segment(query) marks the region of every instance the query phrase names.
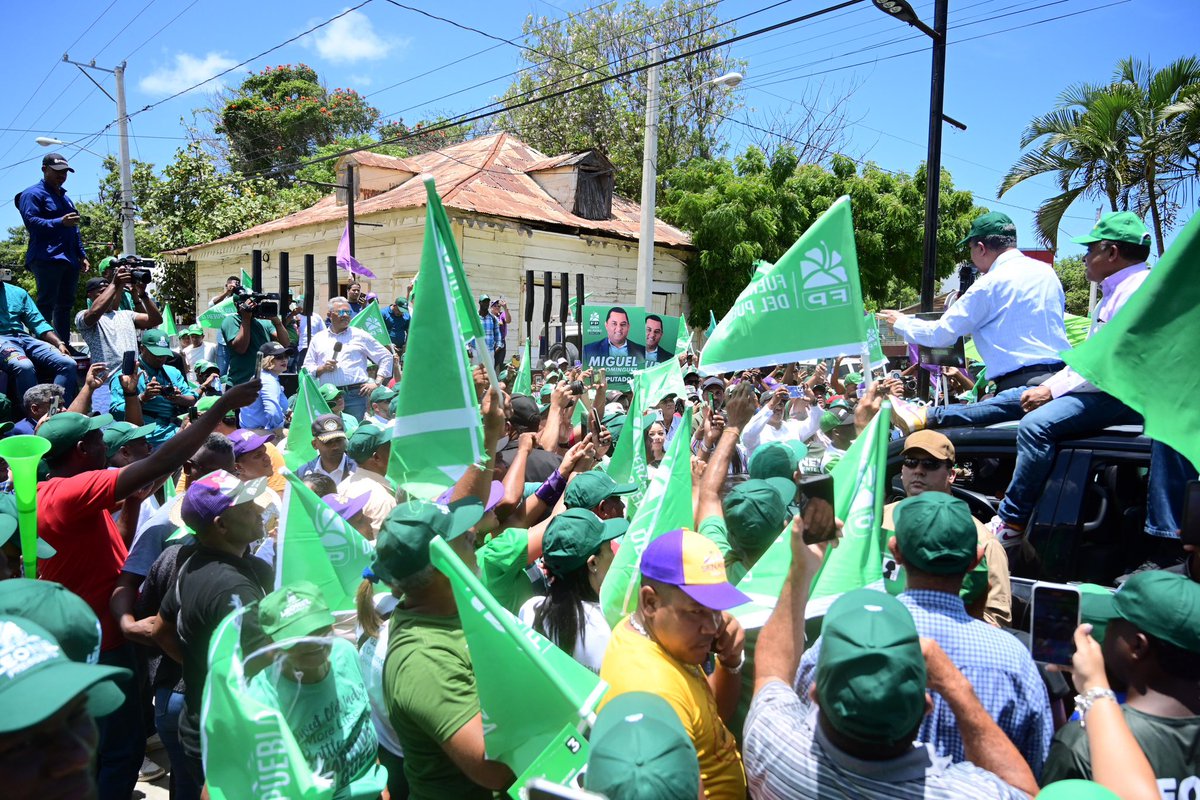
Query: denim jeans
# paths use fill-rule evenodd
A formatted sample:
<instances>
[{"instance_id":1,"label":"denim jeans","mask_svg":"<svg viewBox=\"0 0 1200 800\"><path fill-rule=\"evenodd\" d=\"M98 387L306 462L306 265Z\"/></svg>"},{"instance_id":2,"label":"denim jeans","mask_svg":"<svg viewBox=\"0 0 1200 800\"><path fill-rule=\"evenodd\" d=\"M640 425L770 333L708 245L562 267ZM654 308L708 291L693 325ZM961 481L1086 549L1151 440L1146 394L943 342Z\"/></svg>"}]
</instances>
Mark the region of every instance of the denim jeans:
<instances>
[{"instance_id":1,"label":"denim jeans","mask_svg":"<svg viewBox=\"0 0 1200 800\"><path fill-rule=\"evenodd\" d=\"M171 766L171 797L175 800L199 800L201 793L201 787L189 771L178 733L178 720L184 704L184 697L182 693L175 692L169 687L160 687L155 690L155 724L160 738L168 755Z\"/></svg>"},{"instance_id":2,"label":"denim jeans","mask_svg":"<svg viewBox=\"0 0 1200 800\"><path fill-rule=\"evenodd\" d=\"M136 674L139 669L132 644L125 643L117 648L102 652L98 662L103 665L124 667L135 673L130 679L116 683L125 696L125 701L114 711L96 720L100 734L97 754L99 800L129 800L137 783L145 752L146 735L138 680Z\"/></svg>"},{"instance_id":3,"label":"denim jeans","mask_svg":"<svg viewBox=\"0 0 1200 800\"><path fill-rule=\"evenodd\" d=\"M1019 425L1017 439L1017 459L1014 474L998 510L1001 519L1009 523L1025 524L1031 516L1049 475L1059 440L1096 431L1112 425L1141 423L1141 416L1117 399L1103 392L1077 392L1063 395L1025 415Z\"/></svg>"},{"instance_id":4,"label":"denim jeans","mask_svg":"<svg viewBox=\"0 0 1200 800\"><path fill-rule=\"evenodd\" d=\"M80 274L80 266L59 260L53 261L34 261L28 265L36 280L37 295L34 302L44 318L51 324L62 341L68 341L72 322L72 312Z\"/></svg>"},{"instance_id":5,"label":"denim jeans","mask_svg":"<svg viewBox=\"0 0 1200 800\"><path fill-rule=\"evenodd\" d=\"M26 358L17 358L5 359L0 365L16 386L18 397L23 397L24 393L38 383L36 369L40 367L53 370L54 374L53 382L63 388L65 393L65 401L68 405L74 398L78 390L78 374L76 362L72 357L65 355L48 343L27 334L14 334L3 337L8 345L14 346L25 353Z\"/></svg>"},{"instance_id":6,"label":"denim jeans","mask_svg":"<svg viewBox=\"0 0 1200 800\"><path fill-rule=\"evenodd\" d=\"M1021 419L1023 415L1020 405L1021 395L1031 387L1022 386L1000 392L993 397L977 403L947 405L927 408L926 426L932 428L963 426L984 426Z\"/></svg>"},{"instance_id":7,"label":"denim jeans","mask_svg":"<svg viewBox=\"0 0 1200 800\"><path fill-rule=\"evenodd\" d=\"M1153 536L1175 539L1179 537L1185 488L1188 481L1197 479L1197 469L1183 456L1172 448L1158 441L1153 441L1152 445L1147 504L1147 517L1145 532Z\"/></svg>"},{"instance_id":8,"label":"denim jeans","mask_svg":"<svg viewBox=\"0 0 1200 800\"><path fill-rule=\"evenodd\" d=\"M348 389L343 392L344 402L345 406L344 411L355 419L361 421L366 413L367 403L367 396L359 394L360 387L352 389Z\"/></svg>"}]
</instances>

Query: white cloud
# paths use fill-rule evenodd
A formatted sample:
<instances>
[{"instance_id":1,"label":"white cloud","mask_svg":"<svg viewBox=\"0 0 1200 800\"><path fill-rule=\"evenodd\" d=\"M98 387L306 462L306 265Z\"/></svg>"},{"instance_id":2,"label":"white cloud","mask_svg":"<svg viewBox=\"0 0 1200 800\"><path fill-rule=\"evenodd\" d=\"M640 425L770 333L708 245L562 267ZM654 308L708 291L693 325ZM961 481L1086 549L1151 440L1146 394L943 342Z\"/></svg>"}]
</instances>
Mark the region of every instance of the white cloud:
<instances>
[{"instance_id":1,"label":"white cloud","mask_svg":"<svg viewBox=\"0 0 1200 800\"><path fill-rule=\"evenodd\" d=\"M353 10L323 28L307 41L308 45L316 48L321 57L333 63L351 63L367 60L379 60L385 58L398 42L386 39L377 34L370 19L363 13Z\"/></svg>"},{"instance_id":2,"label":"white cloud","mask_svg":"<svg viewBox=\"0 0 1200 800\"><path fill-rule=\"evenodd\" d=\"M356 88L365 88L371 86L373 81L371 75L359 74L350 75L350 85Z\"/></svg>"},{"instance_id":3,"label":"white cloud","mask_svg":"<svg viewBox=\"0 0 1200 800\"><path fill-rule=\"evenodd\" d=\"M175 54L173 65L165 66L141 79L138 85L143 92L154 95L170 95L195 86L195 91L210 91L220 88L221 81L207 81L200 86L196 86L200 82L234 66L237 62L214 52L208 52L203 58L184 53Z\"/></svg>"}]
</instances>

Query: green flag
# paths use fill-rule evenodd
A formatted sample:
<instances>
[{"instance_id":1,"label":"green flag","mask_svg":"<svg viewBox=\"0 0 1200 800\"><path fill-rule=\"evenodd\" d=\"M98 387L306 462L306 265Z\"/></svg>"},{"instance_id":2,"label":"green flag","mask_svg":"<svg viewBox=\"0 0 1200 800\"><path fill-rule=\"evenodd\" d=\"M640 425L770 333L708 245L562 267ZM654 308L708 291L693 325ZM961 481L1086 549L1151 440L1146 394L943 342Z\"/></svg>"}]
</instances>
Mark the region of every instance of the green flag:
<instances>
[{"instance_id":1,"label":"green flag","mask_svg":"<svg viewBox=\"0 0 1200 800\"><path fill-rule=\"evenodd\" d=\"M208 650L209 670L202 697L201 716L202 758L209 797L213 800L244 800L248 798L286 798L297 800L330 800L333 796L333 782L312 772L280 710L248 691L240 642L243 614L257 612L257 605L234 609L221 623L212 637Z\"/></svg>"},{"instance_id":2,"label":"green flag","mask_svg":"<svg viewBox=\"0 0 1200 800\"><path fill-rule=\"evenodd\" d=\"M714 312L710 309L710 322L708 327L705 332L706 341L712 337L717 328L717 323Z\"/></svg>"},{"instance_id":3,"label":"green flag","mask_svg":"<svg viewBox=\"0 0 1200 800\"><path fill-rule=\"evenodd\" d=\"M868 313L865 316L867 329L866 330L867 337L866 341L870 359L870 364L866 366L870 370L881 369L887 366L888 360L882 349L878 322L874 314Z\"/></svg>"},{"instance_id":4,"label":"green flag","mask_svg":"<svg viewBox=\"0 0 1200 800\"><path fill-rule=\"evenodd\" d=\"M203 311L197 318L197 321L202 327L214 329L219 329L223 321L229 316L236 315L237 311L233 298L227 298Z\"/></svg>"},{"instance_id":5,"label":"green flag","mask_svg":"<svg viewBox=\"0 0 1200 800\"><path fill-rule=\"evenodd\" d=\"M821 569L814 580L806 615L820 618L835 597L852 589L872 585L884 588L884 558L887 552L882 532L882 511L886 489L886 466L892 405L885 401L873 420L833 468L836 516L844 521L843 535L839 545L828 552ZM738 587L754 601L731 611L746 629L761 627L769 616L781 591L791 564L790 525L738 583Z\"/></svg>"},{"instance_id":6,"label":"green flag","mask_svg":"<svg viewBox=\"0 0 1200 800\"><path fill-rule=\"evenodd\" d=\"M514 395L532 395L532 387L531 350L529 338L527 338L522 352L519 370L510 393Z\"/></svg>"},{"instance_id":7,"label":"green flag","mask_svg":"<svg viewBox=\"0 0 1200 800\"><path fill-rule=\"evenodd\" d=\"M361 583L363 569L371 565L373 546L299 479L291 470L283 469L282 473L287 482L276 544L276 588L306 580L318 585L332 611L355 611L355 592Z\"/></svg>"},{"instance_id":8,"label":"green flag","mask_svg":"<svg viewBox=\"0 0 1200 800\"><path fill-rule=\"evenodd\" d=\"M667 449L661 467L656 472L634 514L601 587L600 598L601 607L608 622L613 627L636 608L641 554L651 541L667 531L693 527L691 463L691 413L685 413Z\"/></svg>"},{"instance_id":9,"label":"green flag","mask_svg":"<svg viewBox=\"0 0 1200 800\"><path fill-rule=\"evenodd\" d=\"M1196 276L1196 266L1200 261L1200 214L1195 214L1112 321L1100 326L1084 344L1062 354L1065 361L1097 387L1143 415L1146 436L1170 446L1200 468L1200 404L1195 399L1200 392L1200 364L1194 355L1200 338L1200 283Z\"/></svg>"},{"instance_id":10,"label":"green flag","mask_svg":"<svg viewBox=\"0 0 1200 800\"><path fill-rule=\"evenodd\" d=\"M691 346L691 333L688 327L685 314L681 314L679 319L677 331L677 338L675 348L675 354L678 356L686 352Z\"/></svg>"},{"instance_id":11,"label":"green flag","mask_svg":"<svg viewBox=\"0 0 1200 800\"><path fill-rule=\"evenodd\" d=\"M849 197L841 197L829 208L766 273L752 280L710 336L702 353L700 368L711 373L732 371L768 364L777 364L830 356L858 354L867 338Z\"/></svg>"},{"instance_id":12,"label":"green flag","mask_svg":"<svg viewBox=\"0 0 1200 800\"><path fill-rule=\"evenodd\" d=\"M161 310L163 319L162 328L167 335L174 338L177 342L179 336L176 325L175 315L168 302L164 304Z\"/></svg>"},{"instance_id":13,"label":"green flag","mask_svg":"<svg viewBox=\"0 0 1200 800\"><path fill-rule=\"evenodd\" d=\"M244 288L249 291L254 291L255 289L250 274L243 269L241 272L241 283Z\"/></svg>"},{"instance_id":14,"label":"green flag","mask_svg":"<svg viewBox=\"0 0 1200 800\"><path fill-rule=\"evenodd\" d=\"M389 334L377 300L372 300L366 307L351 319L350 326L363 330L369 334L385 348L392 348L392 342Z\"/></svg>"},{"instance_id":15,"label":"green flag","mask_svg":"<svg viewBox=\"0 0 1200 800\"><path fill-rule=\"evenodd\" d=\"M671 393L681 398L687 393L677 359L671 359L663 363L633 372L633 393L629 416L621 436L618 440L607 469L608 474L619 482L628 482L633 479L643 486L646 482L646 465L644 448L642 444L644 432L656 417L643 414Z\"/></svg>"},{"instance_id":16,"label":"green flag","mask_svg":"<svg viewBox=\"0 0 1200 800\"><path fill-rule=\"evenodd\" d=\"M331 413L328 404L320 394L316 383L305 369L301 369L298 376L298 387L295 406L293 410L286 443L283 453L285 462L288 468L294 470L317 456L317 452L312 444L311 426L314 419L323 414Z\"/></svg>"},{"instance_id":17,"label":"green flag","mask_svg":"<svg viewBox=\"0 0 1200 800\"><path fill-rule=\"evenodd\" d=\"M524 779L542 776L565 783L561 759L556 768L561 774L530 774L529 767L537 762L546 763L545 753L550 746L561 747L564 726L572 726L578 734L594 720L594 711L608 687L599 677L502 607L445 541L436 536L430 545L430 562L450 580L476 677L476 686L481 709L487 758L506 763L521 780L509 790L515 799ZM586 763L587 751L585 739L581 734L566 745L573 767L564 771L577 774Z\"/></svg>"},{"instance_id":18,"label":"green flag","mask_svg":"<svg viewBox=\"0 0 1200 800\"><path fill-rule=\"evenodd\" d=\"M469 465L481 463L484 457L482 420L463 337L482 337L481 323L476 312L465 306L470 294L447 219L431 180L427 181L428 208L418 282L420 286L419 313L413 314L406 353L404 378L399 384L388 477L410 494L425 499L434 498L460 478Z\"/></svg>"}]
</instances>

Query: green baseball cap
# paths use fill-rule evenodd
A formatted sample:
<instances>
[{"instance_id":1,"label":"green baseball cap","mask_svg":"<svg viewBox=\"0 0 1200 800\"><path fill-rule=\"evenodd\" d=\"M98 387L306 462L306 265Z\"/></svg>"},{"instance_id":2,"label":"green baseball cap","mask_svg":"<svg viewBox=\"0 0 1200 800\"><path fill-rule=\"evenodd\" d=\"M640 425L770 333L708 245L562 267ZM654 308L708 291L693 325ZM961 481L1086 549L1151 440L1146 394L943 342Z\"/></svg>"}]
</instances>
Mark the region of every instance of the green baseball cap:
<instances>
[{"instance_id":1,"label":"green baseball cap","mask_svg":"<svg viewBox=\"0 0 1200 800\"><path fill-rule=\"evenodd\" d=\"M1128 211L1105 213L1088 235L1072 238L1073 243L1086 244L1101 241L1123 242L1139 245L1149 245L1151 241L1151 234L1140 217Z\"/></svg>"},{"instance_id":2,"label":"green baseball cap","mask_svg":"<svg viewBox=\"0 0 1200 800\"><path fill-rule=\"evenodd\" d=\"M318 389L319 393L326 403L332 403L338 395L343 394L343 390L331 384L321 384Z\"/></svg>"},{"instance_id":3,"label":"green baseball cap","mask_svg":"<svg viewBox=\"0 0 1200 800\"><path fill-rule=\"evenodd\" d=\"M834 729L859 742L870 743L899 744L914 734L924 715L926 706L926 667L915 625L907 608L898 600L884 592L868 589L858 589L844 594L831 605L824 618L815 684L820 709Z\"/></svg>"},{"instance_id":4,"label":"green baseball cap","mask_svg":"<svg viewBox=\"0 0 1200 800\"><path fill-rule=\"evenodd\" d=\"M734 486L725 497L722 504L725 521L731 539L750 552L760 552L774 542L784 528L788 518L788 505L795 499L796 485L791 478L772 477L764 479L749 479Z\"/></svg>"},{"instance_id":5,"label":"green baseball cap","mask_svg":"<svg viewBox=\"0 0 1200 800\"><path fill-rule=\"evenodd\" d=\"M1120 796L1111 790L1093 781L1080 779L1067 779L1053 782L1041 790L1036 796L1037 800L1120 800Z\"/></svg>"},{"instance_id":6,"label":"green baseball cap","mask_svg":"<svg viewBox=\"0 0 1200 800\"><path fill-rule=\"evenodd\" d=\"M892 510L898 548L906 563L923 572L936 575L955 575L968 573L976 560L979 536L967 503L947 493L927 491L898 503Z\"/></svg>"},{"instance_id":7,"label":"green baseball cap","mask_svg":"<svg viewBox=\"0 0 1200 800\"><path fill-rule=\"evenodd\" d=\"M203 328L198 324L194 324L186 327L182 332L183 335L196 336L203 336L204 334Z\"/></svg>"},{"instance_id":8,"label":"green baseball cap","mask_svg":"<svg viewBox=\"0 0 1200 800\"><path fill-rule=\"evenodd\" d=\"M1200 653L1200 584L1181 574L1157 570L1133 574L1112 597L1116 616L1132 624L1140 631L1161 641L1189 652Z\"/></svg>"},{"instance_id":9,"label":"green baseball cap","mask_svg":"<svg viewBox=\"0 0 1200 800\"><path fill-rule=\"evenodd\" d=\"M19 519L15 501L15 495L6 492L0 494L0 546L8 544L14 537L18 536L19 526ZM39 537L36 541L36 554L38 559L47 559L53 557L57 551L48 543ZM1 587L4 582L0 582Z\"/></svg>"},{"instance_id":10,"label":"green baseball cap","mask_svg":"<svg viewBox=\"0 0 1200 800\"><path fill-rule=\"evenodd\" d=\"M379 386L373 390L369 397L369 403L384 402L389 402L398 395L398 392L385 386Z\"/></svg>"},{"instance_id":11,"label":"green baseball cap","mask_svg":"<svg viewBox=\"0 0 1200 800\"><path fill-rule=\"evenodd\" d=\"M155 328L144 331L141 338L141 344L153 355L163 357L170 357L173 353L170 347L170 343L169 338L165 331L159 328Z\"/></svg>"},{"instance_id":12,"label":"green baseball cap","mask_svg":"<svg viewBox=\"0 0 1200 800\"><path fill-rule=\"evenodd\" d=\"M615 443L619 438L627 421L627 414L621 413L611 413L604 416L601 421L601 425L609 430L613 440Z\"/></svg>"},{"instance_id":13,"label":"green baseball cap","mask_svg":"<svg viewBox=\"0 0 1200 800\"><path fill-rule=\"evenodd\" d=\"M589 753L584 785L587 790L623 800L692 800L699 794L700 774L696 751L691 739L671 705L660 696L646 692L629 692L615 697L605 704L598 714L589 739Z\"/></svg>"},{"instance_id":14,"label":"green baseball cap","mask_svg":"<svg viewBox=\"0 0 1200 800\"><path fill-rule=\"evenodd\" d=\"M543 563L552 574L562 577L584 565L589 557L596 553L603 544L624 535L629 526L628 520L621 518L602 520L588 508L579 507L569 509L555 516L548 525L543 538Z\"/></svg>"},{"instance_id":15,"label":"green baseball cap","mask_svg":"<svg viewBox=\"0 0 1200 800\"><path fill-rule=\"evenodd\" d=\"M1076 585L1081 594L1081 621L1092 624L1093 628L1091 636L1098 642L1103 642L1109 620L1117 616L1114 601L1114 593L1112 589L1098 584L1083 583Z\"/></svg>"},{"instance_id":16,"label":"green baseball cap","mask_svg":"<svg viewBox=\"0 0 1200 800\"><path fill-rule=\"evenodd\" d=\"M108 458L112 458L122 446L136 440L145 438L156 430L157 426L153 424L137 426L125 421L115 421L102 430Z\"/></svg>"},{"instance_id":17,"label":"green baseball cap","mask_svg":"<svg viewBox=\"0 0 1200 800\"><path fill-rule=\"evenodd\" d=\"M593 509L606 499L616 496L627 495L637 491L637 485L628 483L618 483L606 473L596 470L591 470L577 475L571 481L564 492L563 501L567 508Z\"/></svg>"},{"instance_id":18,"label":"green baseball cap","mask_svg":"<svg viewBox=\"0 0 1200 800\"><path fill-rule=\"evenodd\" d=\"M194 407L196 410L197 414L203 414L214 406L219 399L219 396L211 395L204 395L198 399ZM189 414L186 412L175 417L181 421L188 418ZM229 411L226 416L233 415L234 411Z\"/></svg>"},{"instance_id":19,"label":"green baseball cap","mask_svg":"<svg viewBox=\"0 0 1200 800\"><path fill-rule=\"evenodd\" d=\"M69 659L76 662L95 664L99 661L102 632L99 620L86 601L60 584L52 581L23 578L14 578L0 582L0 615L20 616L39 625L50 632Z\"/></svg>"},{"instance_id":20,"label":"green baseball cap","mask_svg":"<svg viewBox=\"0 0 1200 800\"><path fill-rule=\"evenodd\" d=\"M798 467L800 459L794 450L780 442L771 442L759 446L751 454L748 465L749 476L753 479L778 478L792 480Z\"/></svg>"},{"instance_id":21,"label":"green baseball cap","mask_svg":"<svg viewBox=\"0 0 1200 800\"><path fill-rule=\"evenodd\" d=\"M850 372L843 378L843 384L848 383L859 384L863 382L863 375L859 372Z\"/></svg>"},{"instance_id":22,"label":"green baseball cap","mask_svg":"<svg viewBox=\"0 0 1200 800\"><path fill-rule=\"evenodd\" d=\"M124 695L111 681L115 679L128 680L132 674L128 669L71 661L52 634L40 625L21 616L3 615L0 619L0 663L5 667L0 673L0 705L5 712L0 718L0 734L23 730L39 724L54 715L81 693L87 692L89 712L94 716L103 716L115 710L123 701Z\"/></svg>"},{"instance_id":23,"label":"green baseball cap","mask_svg":"<svg viewBox=\"0 0 1200 800\"><path fill-rule=\"evenodd\" d=\"M380 446L391 441L393 432L392 428L382 428L372 423L362 423L347 440L346 453L357 462L365 461L371 457Z\"/></svg>"},{"instance_id":24,"label":"green baseball cap","mask_svg":"<svg viewBox=\"0 0 1200 800\"><path fill-rule=\"evenodd\" d=\"M206 360L201 359L196 361L194 365L194 371L197 376L203 375L205 373L213 370L220 371L219 367L215 364Z\"/></svg>"},{"instance_id":25,"label":"green baseball cap","mask_svg":"<svg viewBox=\"0 0 1200 800\"><path fill-rule=\"evenodd\" d=\"M961 247L968 244L973 239L979 239L991 236L1007 236L1016 237L1017 231L1015 224L1009 216L1001 212L988 212L976 218L972 223L966 237L959 241L958 246Z\"/></svg>"},{"instance_id":26,"label":"green baseball cap","mask_svg":"<svg viewBox=\"0 0 1200 800\"><path fill-rule=\"evenodd\" d=\"M106 256L98 262L97 269L98 273L102 273L111 266L117 260L115 256Z\"/></svg>"},{"instance_id":27,"label":"green baseball cap","mask_svg":"<svg viewBox=\"0 0 1200 800\"><path fill-rule=\"evenodd\" d=\"M259 602L259 621L264 633L276 642L295 637L307 636L332 627L335 620L319 588L309 581L299 581L271 592Z\"/></svg>"},{"instance_id":28,"label":"green baseball cap","mask_svg":"<svg viewBox=\"0 0 1200 800\"><path fill-rule=\"evenodd\" d=\"M436 535L448 542L466 532L483 517L484 508L477 498L469 498L446 506L417 500L397 505L385 520L377 536L372 571L382 580L390 583L418 572L430 563L429 544Z\"/></svg>"},{"instance_id":29,"label":"green baseball cap","mask_svg":"<svg viewBox=\"0 0 1200 800\"><path fill-rule=\"evenodd\" d=\"M854 414L846 406L831 406L831 410L826 410L822 415L820 421L820 428L822 432L827 433L839 427L846 426L850 426L854 424Z\"/></svg>"},{"instance_id":30,"label":"green baseball cap","mask_svg":"<svg viewBox=\"0 0 1200 800\"><path fill-rule=\"evenodd\" d=\"M50 417L36 429L36 435L49 439L51 446L45 458L53 459L69 450L83 439L87 433L105 428L113 422L112 416L108 414L89 416L73 412L61 412Z\"/></svg>"}]
</instances>

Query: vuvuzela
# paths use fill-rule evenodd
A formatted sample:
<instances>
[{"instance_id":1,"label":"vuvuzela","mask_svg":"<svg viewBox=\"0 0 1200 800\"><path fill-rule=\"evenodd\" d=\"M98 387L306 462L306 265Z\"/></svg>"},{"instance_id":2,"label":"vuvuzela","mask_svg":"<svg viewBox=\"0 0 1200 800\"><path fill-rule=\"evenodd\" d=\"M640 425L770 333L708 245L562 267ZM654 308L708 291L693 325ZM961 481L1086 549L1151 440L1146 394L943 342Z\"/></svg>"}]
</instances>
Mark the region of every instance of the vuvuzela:
<instances>
[{"instance_id":1,"label":"vuvuzela","mask_svg":"<svg viewBox=\"0 0 1200 800\"><path fill-rule=\"evenodd\" d=\"M0 440L0 455L8 464L11 471L18 515L20 539L25 578L36 579L37 505L37 466L42 457L52 446L48 439L34 435L17 435Z\"/></svg>"}]
</instances>

